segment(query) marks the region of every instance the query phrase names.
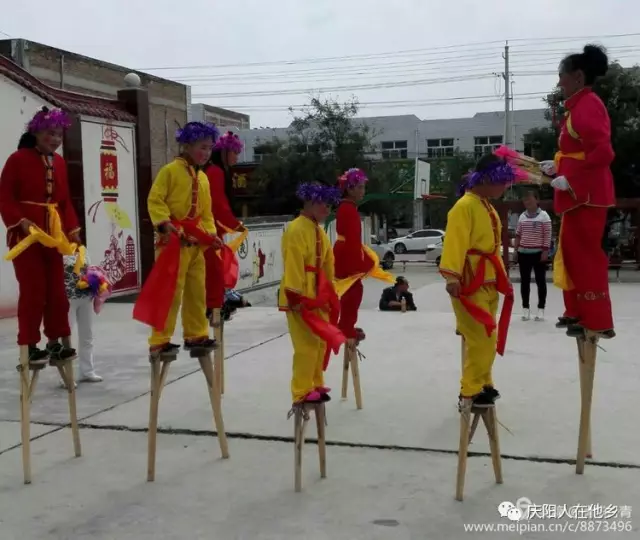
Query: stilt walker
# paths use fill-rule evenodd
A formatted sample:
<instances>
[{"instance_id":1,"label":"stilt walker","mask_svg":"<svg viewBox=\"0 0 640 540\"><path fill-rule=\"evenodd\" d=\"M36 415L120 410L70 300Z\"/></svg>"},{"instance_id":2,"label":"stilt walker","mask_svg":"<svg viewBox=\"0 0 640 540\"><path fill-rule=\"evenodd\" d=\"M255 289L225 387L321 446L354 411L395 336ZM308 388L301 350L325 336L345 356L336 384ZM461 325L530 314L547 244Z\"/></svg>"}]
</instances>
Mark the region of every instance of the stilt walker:
<instances>
[{"instance_id":1,"label":"stilt walker","mask_svg":"<svg viewBox=\"0 0 640 540\"><path fill-rule=\"evenodd\" d=\"M446 290L450 294L456 318L456 330L462 340L462 375L459 401L460 421L460 434L456 491L456 499L462 501L469 443L481 417L488 433L496 483L502 483L502 475L495 403L500 396L493 383L492 368L496 353L504 354L509 323L513 306L513 290L500 255L501 224L498 214L488 199L499 198L506 188L518 179L517 170L496 155L488 155L479 160L474 171L465 178L460 191L463 195L449 212L440 267L440 271L447 281ZM505 297L499 322L495 324L500 293Z\"/></svg>"},{"instance_id":2,"label":"stilt walker","mask_svg":"<svg viewBox=\"0 0 640 540\"><path fill-rule=\"evenodd\" d=\"M562 216L558 250L554 259L554 284L563 290L565 311L556 326L567 329L567 335L577 339L581 390L581 411L576 469L576 474L583 474L585 457L591 457L591 408L597 347L599 339L612 339L615 335L608 281L608 258L602 247L602 238L605 230L608 208L615 206L615 191L610 166L614 157L611 141L610 119L604 104L591 88L597 78L606 74L608 67L608 58L603 49L594 45L587 45L581 54L573 54L565 58L560 66L559 83L564 96L565 115L559 138L559 150L554 161L541 162L541 167L544 173L555 178L550 182L554 190L554 205L556 213Z\"/></svg>"},{"instance_id":3,"label":"stilt walker","mask_svg":"<svg viewBox=\"0 0 640 540\"><path fill-rule=\"evenodd\" d=\"M32 118L20 140L18 150L9 157L0 176L0 214L7 228L7 244L10 250L4 259L12 260L19 288L18 313L18 344L20 348L20 357L17 369L20 375L21 401L21 431L24 483L31 484L30 441L30 406L40 371L48 364L57 368L67 388L75 457L82 455L77 420L73 362L77 353L70 345L70 330L68 318L69 304L65 290L63 256L77 253L81 243L77 217L72 205L68 186L65 160L55 152L62 142L63 132L71 123L66 113L58 109L49 110L45 107ZM40 329L43 322L47 343L43 350L38 347L41 338ZM80 249L78 258L81 264L84 252Z\"/></svg>"},{"instance_id":4,"label":"stilt walker","mask_svg":"<svg viewBox=\"0 0 640 540\"><path fill-rule=\"evenodd\" d=\"M329 206L339 201L339 191L335 188L317 184L302 184L296 192L305 205L301 215L291 222L283 236L282 247L284 270L279 292L279 310L286 312L289 331L294 349L291 388L293 405L288 417L294 416L295 449L294 453L295 491L302 490L302 454L304 442L304 432L312 410L316 414L321 477L326 477L325 424L325 403L330 401L330 389L325 386L323 373L326 369L331 352L337 353L345 338L337 327L340 304L333 285L334 271L334 258L329 239L320 225L329 214Z\"/></svg>"},{"instance_id":5,"label":"stilt walker","mask_svg":"<svg viewBox=\"0 0 640 540\"><path fill-rule=\"evenodd\" d=\"M224 394L225 385L224 368L225 357L224 338L224 324L232 315L222 309L224 304L225 290L235 288L238 278L238 265L235 253L246 239L248 232L244 226L234 215L229 200L233 188L231 178L231 169L236 163L244 145L236 134L228 132L217 139L208 165L205 170L210 186L213 213L219 239L224 243L224 235L238 233L220 250L206 250L205 255L207 271L206 285L207 315L214 330L214 335L217 345L215 350L216 362L220 364L219 379L221 394Z\"/></svg>"},{"instance_id":6,"label":"stilt walker","mask_svg":"<svg viewBox=\"0 0 640 540\"><path fill-rule=\"evenodd\" d=\"M180 346L170 342L174 332L177 316L180 309L184 336L184 348L190 351L190 357L198 359L206 380L222 457L229 458L221 407L220 387L215 382L220 365L211 361L215 343L209 336L205 296L205 262L203 250L221 248L211 209L211 198L207 177L200 169L209 159L217 131L214 126L197 122L190 122L177 132L176 139L181 146L182 154L159 171L148 195L148 209L151 220L158 233L155 265L144 286L134 307L134 318L154 328L149 339L150 348L151 382L148 461L148 482L155 479L156 440L159 402L166 380L170 363L175 362Z\"/></svg>"},{"instance_id":7,"label":"stilt walker","mask_svg":"<svg viewBox=\"0 0 640 540\"><path fill-rule=\"evenodd\" d=\"M363 409L358 360L361 356L357 348L366 336L364 331L356 326L359 308L363 297L363 278L373 277L389 283L394 283L395 279L391 274L380 269L380 262L375 252L362 242L362 233L361 220L357 205L364 197L368 179L363 171L354 167L345 172L338 180L338 186L342 194L342 200L336 212L336 222L337 240L334 247L336 287L340 300L340 316L338 327L347 339L344 349L342 388L342 400L347 398L349 371L351 367L357 409Z\"/></svg>"}]
</instances>

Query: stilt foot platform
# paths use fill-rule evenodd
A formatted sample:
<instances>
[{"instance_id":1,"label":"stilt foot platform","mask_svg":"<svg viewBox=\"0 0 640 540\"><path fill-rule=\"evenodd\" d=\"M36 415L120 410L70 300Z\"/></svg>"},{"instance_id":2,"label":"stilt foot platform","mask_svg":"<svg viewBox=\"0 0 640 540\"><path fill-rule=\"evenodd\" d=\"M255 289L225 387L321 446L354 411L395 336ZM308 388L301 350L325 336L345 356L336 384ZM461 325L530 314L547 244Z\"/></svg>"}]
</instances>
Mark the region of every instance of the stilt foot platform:
<instances>
[{"instance_id":1,"label":"stilt foot platform","mask_svg":"<svg viewBox=\"0 0 640 540\"><path fill-rule=\"evenodd\" d=\"M29 363L29 346L20 346L19 353L19 363L16 367L19 374L20 386L21 424L21 435L23 470L24 484L30 484L32 480L30 440L31 412L31 404L35 391L40 372L47 364L56 367L67 390L70 416L70 421L75 457L81 457L81 446L77 416L76 396L73 363L75 356L64 359L44 359L39 363ZM68 338L62 340L65 347L70 347L70 342Z\"/></svg>"},{"instance_id":2,"label":"stilt foot platform","mask_svg":"<svg viewBox=\"0 0 640 540\"><path fill-rule=\"evenodd\" d=\"M302 456L304 447L306 426L310 419L310 413L313 412L316 418L317 432L317 440L319 456L320 478L326 478L326 440L325 436L326 420L326 414L325 403L306 403L302 404L295 404L289 413L289 417L294 416L294 480L295 492L301 492L302 488Z\"/></svg>"}]
</instances>

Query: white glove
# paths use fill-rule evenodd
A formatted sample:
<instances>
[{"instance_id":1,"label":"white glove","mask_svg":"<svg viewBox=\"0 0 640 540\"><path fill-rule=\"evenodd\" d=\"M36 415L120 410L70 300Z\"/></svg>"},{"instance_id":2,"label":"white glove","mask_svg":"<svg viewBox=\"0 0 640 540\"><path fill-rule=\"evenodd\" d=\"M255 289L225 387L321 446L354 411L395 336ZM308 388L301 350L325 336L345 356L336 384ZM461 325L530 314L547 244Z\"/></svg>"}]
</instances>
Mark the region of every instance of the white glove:
<instances>
[{"instance_id":1,"label":"white glove","mask_svg":"<svg viewBox=\"0 0 640 540\"><path fill-rule=\"evenodd\" d=\"M540 162L540 168L543 173L548 176L553 176L557 173L554 161L552 160L548 160Z\"/></svg>"},{"instance_id":2,"label":"white glove","mask_svg":"<svg viewBox=\"0 0 640 540\"><path fill-rule=\"evenodd\" d=\"M564 176L559 176L557 177L551 181L551 186L555 189L562 191L566 191L570 189L570 186L566 177Z\"/></svg>"}]
</instances>

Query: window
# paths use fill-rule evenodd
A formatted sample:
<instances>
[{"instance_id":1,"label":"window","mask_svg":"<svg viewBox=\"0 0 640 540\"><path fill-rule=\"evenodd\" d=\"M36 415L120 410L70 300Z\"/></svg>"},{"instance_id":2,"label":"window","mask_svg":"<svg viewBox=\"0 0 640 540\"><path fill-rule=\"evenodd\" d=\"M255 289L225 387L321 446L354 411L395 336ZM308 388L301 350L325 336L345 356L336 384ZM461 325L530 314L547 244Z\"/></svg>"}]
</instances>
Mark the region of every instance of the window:
<instances>
[{"instance_id":1,"label":"window","mask_svg":"<svg viewBox=\"0 0 640 540\"><path fill-rule=\"evenodd\" d=\"M503 144L503 136L489 136L475 137L474 148L474 153L476 158L479 158L486 154L490 153L498 147Z\"/></svg>"},{"instance_id":2,"label":"window","mask_svg":"<svg viewBox=\"0 0 640 540\"><path fill-rule=\"evenodd\" d=\"M384 159L406 159L408 155L407 150L407 141L405 140L403 141L384 141L381 143L382 157Z\"/></svg>"},{"instance_id":3,"label":"window","mask_svg":"<svg viewBox=\"0 0 640 540\"><path fill-rule=\"evenodd\" d=\"M254 162L261 162L267 158L268 156L272 154L272 152L271 148L263 146L259 146L254 148Z\"/></svg>"},{"instance_id":4,"label":"window","mask_svg":"<svg viewBox=\"0 0 640 540\"><path fill-rule=\"evenodd\" d=\"M454 138L449 138L447 139L427 139L427 157L430 158L449 157L453 156L455 151L454 142Z\"/></svg>"}]
</instances>

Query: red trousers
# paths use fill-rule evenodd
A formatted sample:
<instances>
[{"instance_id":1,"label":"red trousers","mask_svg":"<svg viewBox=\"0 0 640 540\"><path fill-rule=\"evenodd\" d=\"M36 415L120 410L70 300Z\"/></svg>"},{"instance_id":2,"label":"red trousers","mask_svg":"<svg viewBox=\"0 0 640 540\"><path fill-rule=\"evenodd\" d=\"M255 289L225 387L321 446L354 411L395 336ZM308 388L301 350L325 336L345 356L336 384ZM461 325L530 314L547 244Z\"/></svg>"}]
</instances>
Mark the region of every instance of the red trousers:
<instances>
[{"instance_id":1,"label":"red trousers","mask_svg":"<svg viewBox=\"0 0 640 540\"><path fill-rule=\"evenodd\" d=\"M357 280L340 299L340 315L338 327L347 339L351 339L356 338L355 326L358 318L358 311L362 301L363 295L363 287L362 280Z\"/></svg>"},{"instance_id":2,"label":"red trousers","mask_svg":"<svg viewBox=\"0 0 640 540\"><path fill-rule=\"evenodd\" d=\"M206 265L206 305L207 309L220 309L224 303L225 292L223 274L224 270L222 260L216 253L215 249L207 249L204 254Z\"/></svg>"},{"instance_id":3,"label":"red trousers","mask_svg":"<svg viewBox=\"0 0 640 540\"><path fill-rule=\"evenodd\" d=\"M577 318L587 330L600 331L614 329L608 279L608 258L602 247L602 238L605 228L608 208L581 206L562 214L561 243L562 255L567 273L574 286L573 290L564 292L565 316Z\"/></svg>"},{"instance_id":4,"label":"red trousers","mask_svg":"<svg viewBox=\"0 0 640 540\"><path fill-rule=\"evenodd\" d=\"M65 291L63 257L56 249L47 248L37 243L28 248L12 261L19 287L18 314L18 345L37 345L41 340L40 329L41 325L44 320L44 333L49 340L55 340L70 336L69 315L69 302Z\"/></svg>"}]
</instances>

